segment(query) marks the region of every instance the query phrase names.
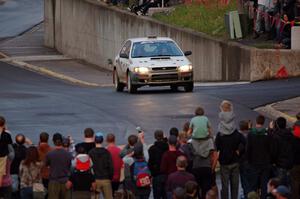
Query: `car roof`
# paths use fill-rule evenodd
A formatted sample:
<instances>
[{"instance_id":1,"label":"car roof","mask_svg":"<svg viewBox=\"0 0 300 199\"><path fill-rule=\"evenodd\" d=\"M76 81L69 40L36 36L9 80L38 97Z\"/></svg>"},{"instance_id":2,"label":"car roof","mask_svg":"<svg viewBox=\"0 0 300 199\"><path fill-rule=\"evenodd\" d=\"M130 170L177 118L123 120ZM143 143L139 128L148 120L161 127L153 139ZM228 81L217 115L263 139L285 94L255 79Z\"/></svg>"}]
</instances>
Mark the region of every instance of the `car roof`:
<instances>
[{"instance_id":1,"label":"car roof","mask_svg":"<svg viewBox=\"0 0 300 199\"><path fill-rule=\"evenodd\" d=\"M157 37L153 36L152 38L151 36L149 37L133 38L127 39L133 42L137 42L152 41L173 41L171 38L167 37Z\"/></svg>"}]
</instances>

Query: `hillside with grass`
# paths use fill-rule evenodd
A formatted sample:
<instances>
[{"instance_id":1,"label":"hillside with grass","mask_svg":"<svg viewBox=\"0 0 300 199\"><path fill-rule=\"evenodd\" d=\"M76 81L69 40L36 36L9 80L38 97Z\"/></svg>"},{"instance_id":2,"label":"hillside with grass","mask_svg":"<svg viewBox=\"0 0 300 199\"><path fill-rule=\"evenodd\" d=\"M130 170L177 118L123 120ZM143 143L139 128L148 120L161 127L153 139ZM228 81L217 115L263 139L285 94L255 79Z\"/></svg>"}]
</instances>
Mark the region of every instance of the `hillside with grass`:
<instances>
[{"instance_id":1,"label":"hillside with grass","mask_svg":"<svg viewBox=\"0 0 300 199\"><path fill-rule=\"evenodd\" d=\"M160 21L168 23L179 27L188 28L211 35L217 37L226 37L226 30L224 20L224 16L226 12L232 11L237 9L236 1L231 1L226 5L222 3L218 0L210 0L206 2L197 3L199 2L194 2L187 4L176 5L174 10L168 13L157 13L153 15L153 19L154 18Z\"/></svg>"}]
</instances>

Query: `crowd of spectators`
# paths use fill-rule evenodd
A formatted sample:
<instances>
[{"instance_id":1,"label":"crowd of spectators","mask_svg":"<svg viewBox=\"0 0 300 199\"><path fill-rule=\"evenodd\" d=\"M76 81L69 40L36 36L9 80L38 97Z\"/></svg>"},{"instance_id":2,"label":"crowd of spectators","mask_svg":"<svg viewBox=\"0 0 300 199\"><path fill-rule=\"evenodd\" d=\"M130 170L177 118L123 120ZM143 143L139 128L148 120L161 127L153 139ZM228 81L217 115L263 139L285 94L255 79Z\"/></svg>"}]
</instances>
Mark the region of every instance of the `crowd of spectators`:
<instances>
[{"instance_id":1,"label":"crowd of spectators","mask_svg":"<svg viewBox=\"0 0 300 199\"><path fill-rule=\"evenodd\" d=\"M266 40L275 40L279 44L275 46L279 48L284 48L288 49L291 48L291 28L294 26L300 25L300 1L298 0L252 0L247 2L245 5L249 8L249 15L252 20L253 18L254 30L254 39L258 38L265 33L266 37Z\"/></svg>"},{"instance_id":2,"label":"crowd of spectators","mask_svg":"<svg viewBox=\"0 0 300 199\"><path fill-rule=\"evenodd\" d=\"M205 114L203 108L199 107L195 110L195 115L190 122L185 123L181 132L175 127L170 129L168 137L162 130L156 130L154 134L155 142L151 145L147 145L144 137L144 133L140 128L138 133L134 133L128 137L128 142L124 147L116 146L115 135L110 133L96 132L90 128L84 129L84 141L75 145L70 137L65 137L59 133L55 133L52 137L53 147L48 144L49 137L48 133L42 132L39 137L39 143L36 147L22 134L16 135L14 143L9 132L6 128L5 118L0 116L0 198L8 199L12 198L17 199L47 198L52 199L85 199L98 198L101 194L104 199L121 198L127 198L148 199L152 191L154 199L214 199L218 198L227 199L249 198L274 199L300 199L300 112L297 116L297 121L292 128L288 128L286 119L280 117L265 127L265 117L259 114L254 125L248 120L239 121L239 127L236 126L236 120L232 104L228 101L223 101L220 106L219 123L215 134L208 118ZM221 186L217 186L216 175L220 175ZM240 183L242 188L242 195L239 189Z\"/></svg>"}]
</instances>

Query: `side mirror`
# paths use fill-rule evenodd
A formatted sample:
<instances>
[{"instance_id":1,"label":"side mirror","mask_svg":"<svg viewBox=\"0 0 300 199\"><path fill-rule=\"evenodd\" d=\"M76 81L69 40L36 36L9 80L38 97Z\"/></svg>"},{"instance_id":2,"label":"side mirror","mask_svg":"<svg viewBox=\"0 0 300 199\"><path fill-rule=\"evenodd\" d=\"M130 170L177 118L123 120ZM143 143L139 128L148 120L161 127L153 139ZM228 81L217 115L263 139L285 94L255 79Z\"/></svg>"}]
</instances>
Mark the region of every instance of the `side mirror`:
<instances>
[{"instance_id":1,"label":"side mirror","mask_svg":"<svg viewBox=\"0 0 300 199\"><path fill-rule=\"evenodd\" d=\"M186 56L192 55L192 51L185 51L184 54Z\"/></svg>"},{"instance_id":2,"label":"side mirror","mask_svg":"<svg viewBox=\"0 0 300 199\"><path fill-rule=\"evenodd\" d=\"M125 53L121 53L120 56L120 58L124 58L128 59L130 57Z\"/></svg>"}]
</instances>

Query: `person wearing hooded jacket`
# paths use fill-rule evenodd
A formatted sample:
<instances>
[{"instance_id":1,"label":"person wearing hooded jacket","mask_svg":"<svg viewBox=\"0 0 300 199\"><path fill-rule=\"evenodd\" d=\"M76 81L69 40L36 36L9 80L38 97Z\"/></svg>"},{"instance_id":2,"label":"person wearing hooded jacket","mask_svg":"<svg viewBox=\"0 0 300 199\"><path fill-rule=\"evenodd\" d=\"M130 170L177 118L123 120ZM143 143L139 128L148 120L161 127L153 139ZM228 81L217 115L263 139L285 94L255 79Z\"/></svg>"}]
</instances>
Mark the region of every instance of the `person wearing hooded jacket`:
<instances>
[{"instance_id":1,"label":"person wearing hooded jacket","mask_svg":"<svg viewBox=\"0 0 300 199\"><path fill-rule=\"evenodd\" d=\"M294 159L293 164L294 164L292 169L291 172L291 182L292 198L300 198L300 154L299 156L300 152L300 111L296 116L297 120L295 124L294 123L293 133L294 137L293 148Z\"/></svg>"},{"instance_id":2,"label":"person wearing hooded jacket","mask_svg":"<svg viewBox=\"0 0 300 199\"><path fill-rule=\"evenodd\" d=\"M256 119L255 127L250 129L250 132L247 137L246 157L249 164L249 180L248 178L249 186L249 191L257 191L259 188L261 191L261 199L265 199L267 195L267 184L271 176L272 153L271 150L272 141L272 137L267 131L264 127L265 117L260 114Z\"/></svg>"},{"instance_id":3,"label":"person wearing hooded jacket","mask_svg":"<svg viewBox=\"0 0 300 199\"><path fill-rule=\"evenodd\" d=\"M243 135L238 132L235 125L235 116L233 112L232 104L228 101L223 101L220 107L221 111L219 114L219 119L220 121L218 127L218 133L216 137L216 148L219 153L219 161L221 166L220 168L222 188L221 191L221 198L229 198L229 194L228 190L230 185L231 199L238 199L239 181L239 160L244 150L245 146L245 139Z\"/></svg>"},{"instance_id":4,"label":"person wearing hooded jacket","mask_svg":"<svg viewBox=\"0 0 300 199\"><path fill-rule=\"evenodd\" d=\"M208 138L202 139L192 139L189 144L192 156L193 161L192 162L192 173L195 177L198 185L201 190L201 198L205 198L208 191L212 188L213 184L213 173L212 166L211 161L212 163L212 157L211 155L215 149L214 144L213 138L209 137Z\"/></svg>"},{"instance_id":5,"label":"person wearing hooded jacket","mask_svg":"<svg viewBox=\"0 0 300 199\"><path fill-rule=\"evenodd\" d=\"M148 152L149 154L149 158L148 165L151 172L153 178L152 179L153 195L154 199L162 199L166 198L166 196L164 186L167 177L160 172L160 167L163 154L168 150L168 146L167 142L164 141L164 134L162 130L157 130L154 132L154 136L156 140L153 145L149 148Z\"/></svg>"},{"instance_id":6,"label":"person wearing hooded jacket","mask_svg":"<svg viewBox=\"0 0 300 199\"><path fill-rule=\"evenodd\" d=\"M283 184L287 186L290 186L289 171L293 166L293 160L294 156L293 151L293 143L294 137L290 129L286 127L286 119L282 117L279 117L275 122L275 127L273 135L273 153L277 155L274 157L274 161L275 167L274 172L275 176L279 178L281 180L281 184Z\"/></svg>"}]
</instances>

